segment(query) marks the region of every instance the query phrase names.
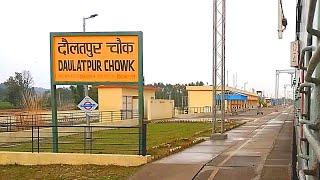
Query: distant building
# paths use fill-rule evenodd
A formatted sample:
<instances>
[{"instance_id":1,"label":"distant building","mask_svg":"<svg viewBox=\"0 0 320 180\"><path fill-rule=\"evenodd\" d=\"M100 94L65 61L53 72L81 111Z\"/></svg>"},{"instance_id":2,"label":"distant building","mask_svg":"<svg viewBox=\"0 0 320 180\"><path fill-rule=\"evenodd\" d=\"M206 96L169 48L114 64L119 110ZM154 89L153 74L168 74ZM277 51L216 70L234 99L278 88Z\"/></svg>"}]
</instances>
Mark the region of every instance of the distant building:
<instances>
[{"instance_id":1,"label":"distant building","mask_svg":"<svg viewBox=\"0 0 320 180\"><path fill-rule=\"evenodd\" d=\"M114 85L104 85L102 86L98 86L98 93L99 111L112 111L116 113L121 111L121 119L129 119L133 117L137 117L138 113L139 96L138 95L138 86ZM159 100L155 99L155 93L157 88L150 86L144 86L144 118L151 120L154 119L158 119L169 118L173 117L173 112L174 104L173 100Z\"/></svg>"},{"instance_id":2,"label":"distant building","mask_svg":"<svg viewBox=\"0 0 320 180\"><path fill-rule=\"evenodd\" d=\"M244 111L248 109L255 108L259 105L259 96L255 93L253 93L245 91L230 87L226 87L225 102L225 106L226 112L240 111ZM186 89L188 93L188 108L191 109L196 109L202 107L206 107L211 109L212 103L212 86L187 86ZM221 104L221 98L220 91L217 91L216 103L217 105Z\"/></svg>"}]
</instances>

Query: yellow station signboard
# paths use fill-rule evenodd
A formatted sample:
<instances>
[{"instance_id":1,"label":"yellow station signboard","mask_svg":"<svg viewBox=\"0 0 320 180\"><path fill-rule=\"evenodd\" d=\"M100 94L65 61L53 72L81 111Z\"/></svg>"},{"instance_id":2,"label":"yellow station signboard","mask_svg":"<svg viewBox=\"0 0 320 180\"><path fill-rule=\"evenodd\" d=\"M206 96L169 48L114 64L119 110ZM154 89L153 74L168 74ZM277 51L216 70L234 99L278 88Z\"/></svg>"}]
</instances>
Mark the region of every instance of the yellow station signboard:
<instances>
[{"instance_id":1,"label":"yellow station signboard","mask_svg":"<svg viewBox=\"0 0 320 180\"><path fill-rule=\"evenodd\" d=\"M138 82L139 76L138 72L139 70L139 35L109 35L99 34L95 35L89 34L78 35L70 34L72 35L65 34L67 35L59 35L51 37L51 62L53 77L53 81L57 83L62 82L66 83L71 82Z\"/></svg>"}]
</instances>

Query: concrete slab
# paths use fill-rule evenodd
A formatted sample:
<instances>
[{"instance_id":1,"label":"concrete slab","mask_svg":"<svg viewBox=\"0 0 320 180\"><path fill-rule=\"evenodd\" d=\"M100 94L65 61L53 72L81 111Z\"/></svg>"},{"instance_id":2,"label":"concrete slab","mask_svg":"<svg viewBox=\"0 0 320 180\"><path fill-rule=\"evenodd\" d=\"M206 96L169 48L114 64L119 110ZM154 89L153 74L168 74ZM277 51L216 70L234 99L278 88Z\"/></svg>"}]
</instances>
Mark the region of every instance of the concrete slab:
<instances>
[{"instance_id":1,"label":"concrete slab","mask_svg":"<svg viewBox=\"0 0 320 180\"><path fill-rule=\"evenodd\" d=\"M135 180L175 180L192 179L192 178L202 167L202 165L192 164L166 164L152 163L143 167L132 177L128 179Z\"/></svg>"},{"instance_id":2,"label":"concrete slab","mask_svg":"<svg viewBox=\"0 0 320 180\"><path fill-rule=\"evenodd\" d=\"M285 166L289 166L291 162L291 159L267 159L265 163L266 166L274 166L272 165L277 166L281 165Z\"/></svg>"},{"instance_id":3,"label":"concrete slab","mask_svg":"<svg viewBox=\"0 0 320 180\"><path fill-rule=\"evenodd\" d=\"M287 180L291 179L291 171L289 167L282 167L276 166L278 167L264 167L262 173L260 177L260 180Z\"/></svg>"},{"instance_id":4,"label":"concrete slab","mask_svg":"<svg viewBox=\"0 0 320 180\"><path fill-rule=\"evenodd\" d=\"M205 165L208 166L214 166L216 167L220 165L218 164L220 164L229 156L226 154L220 154L220 155L214 158Z\"/></svg>"},{"instance_id":5,"label":"concrete slab","mask_svg":"<svg viewBox=\"0 0 320 180\"><path fill-rule=\"evenodd\" d=\"M214 178L214 180L227 180L225 179L232 180L247 180L252 179L258 175L253 167L233 167L231 168L221 168L218 172Z\"/></svg>"},{"instance_id":6,"label":"concrete slab","mask_svg":"<svg viewBox=\"0 0 320 180\"><path fill-rule=\"evenodd\" d=\"M225 180L238 180L259 179L259 177L267 179L289 179L288 173L290 168L291 160L291 141L290 137L292 133L290 129L290 122L292 122L288 115L293 115L292 113L283 115L281 111L263 116L251 121L244 125L228 132L228 139L224 140L208 140L176 154L167 157L147 165L140 170L133 178L138 179L195 179L200 180L204 179ZM272 177L272 170L276 167L281 167L282 171L277 172ZM285 113L290 112L286 109Z\"/></svg>"},{"instance_id":7,"label":"concrete slab","mask_svg":"<svg viewBox=\"0 0 320 180\"><path fill-rule=\"evenodd\" d=\"M228 146L235 143L237 141L233 140L228 139L228 140L219 141L217 140L215 141L211 140L205 141L197 145L201 146L203 145L214 146Z\"/></svg>"},{"instance_id":8,"label":"concrete slab","mask_svg":"<svg viewBox=\"0 0 320 180\"><path fill-rule=\"evenodd\" d=\"M230 146L209 146L197 145L199 146L194 146L189 148L182 152L187 153L192 153L190 152L199 153L207 153L214 154L219 153L229 147Z\"/></svg>"},{"instance_id":9,"label":"concrete slab","mask_svg":"<svg viewBox=\"0 0 320 180\"><path fill-rule=\"evenodd\" d=\"M205 166L201 171L195 178L194 180L205 180L209 179L210 175L211 175L214 169L216 169L215 167L211 166Z\"/></svg>"},{"instance_id":10,"label":"concrete slab","mask_svg":"<svg viewBox=\"0 0 320 180\"><path fill-rule=\"evenodd\" d=\"M268 159L291 159L291 155L290 152L276 151L271 151L271 152L268 157Z\"/></svg>"},{"instance_id":11,"label":"concrete slab","mask_svg":"<svg viewBox=\"0 0 320 180\"><path fill-rule=\"evenodd\" d=\"M237 155L239 156L232 156L227 162L223 164L223 166L232 167L237 167L244 166L242 167L253 166L257 166L260 162L261 164L261 156L241 156Z\"/></svg>"},{"instance_id":12,"label":"concrete slab","mask_svg":"<svg viewBox=\"0 0 320 180\"><path fill-rule=\"evenodd\" d=\"M154 162L156 164L199 164L204 165L208 160L209 159L215 158L220 153L201 153L193 152L188 153L184 152L182 152L173 155Z\"/></svg>"}]
</instances>

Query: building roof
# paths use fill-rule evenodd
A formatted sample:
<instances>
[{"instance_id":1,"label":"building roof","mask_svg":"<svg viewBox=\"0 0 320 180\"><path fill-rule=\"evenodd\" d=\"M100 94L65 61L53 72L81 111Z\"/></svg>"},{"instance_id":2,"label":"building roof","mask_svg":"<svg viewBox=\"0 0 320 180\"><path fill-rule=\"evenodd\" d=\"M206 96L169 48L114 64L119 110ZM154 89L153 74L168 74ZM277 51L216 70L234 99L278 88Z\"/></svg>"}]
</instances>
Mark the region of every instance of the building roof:
<instances>
[{"instance_id":1,"label":"building roof","mask_svg":"<svg viewBox=\"0 0 320 180\"><path fill-rule=\"evenodd\" d=\"M231 87L227 87L225 88L226 92L231 92L247 95L254 96L258 97L259 96L255 93L250 92L238 89ZM186 89L188 91L212 91L212 86L187 86ZM219 91L219 90L220 89L216 90Z\"/></svg>"},{"instance_id":2,"label":"building roof","mask_svg":"<svg viewBox=\"0 0 320 180\"><path fill-rule=\"evenodd\" d=\"M225 100L247 100L248 96L243 94L237 93L233 93L229 94L226 94L225 96ZM216 97L217 100L221 100L221 96L219 93Z\"/></svg>"},{"instance_id":3,"label":"building roof","mask_svg":"<svg viewBox=\"0 0 320 180\"><path fill-rule=\"evenodd\" d=\"M96 86L96 88L116 88L131 89L138 89L138 86L136 85L130 85L132 86L128 85L99 85L101 86ZM159 88L152 86L144 86L144 90L153 90L155 91L159 89Z\"/></svg>"}]
</instances>

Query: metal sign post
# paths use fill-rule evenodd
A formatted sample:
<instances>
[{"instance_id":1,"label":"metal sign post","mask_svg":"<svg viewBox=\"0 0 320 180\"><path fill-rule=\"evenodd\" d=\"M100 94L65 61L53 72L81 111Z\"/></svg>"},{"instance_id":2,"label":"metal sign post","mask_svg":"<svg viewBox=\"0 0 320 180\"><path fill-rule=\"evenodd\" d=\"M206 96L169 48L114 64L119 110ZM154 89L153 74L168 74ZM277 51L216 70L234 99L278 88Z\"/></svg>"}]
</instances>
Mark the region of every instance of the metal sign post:
<instances>
[{"instance_id":1,"label":"metal sign post","mask_svg":"<svg viewBox=\"0 0 320 180\"><path fill-rule=\"evenodd\" d=\"M98 104L88 96L87 96L78 104L78 108L85 112L86 118L86 123L87 127L85 129L85 135L86 139L85 144L85 150L90 149L92 149L92 138L90 128L90 118L89 113L90 113L98 107Z\"/></svg>"},{"instance_id":2,"label":"metal sign post","mask_svg":"<svg viewBox=\"0 0 320 180\"><path fill-rule=\"evenodd\" d=\"M52 94L51 98L52 108L52 134L53 152L58 152L58 126L57 115L56 92L56 85L127 85L138 86L139 90L139 127L140 131L139 140L139 154L146 155L146 126L143 119L144 113L143 88L144 83L143 76L143 65L142 32L138 31L132 31L128 32L90 32L76 33L62 32L50 33L51 75L51 90ZM96 108L95 103L87 99L85 102L80 103L80 109L87 110L92 108ZM91 124L87 122L88 127Z\"/></svg>"}]
</instances>

